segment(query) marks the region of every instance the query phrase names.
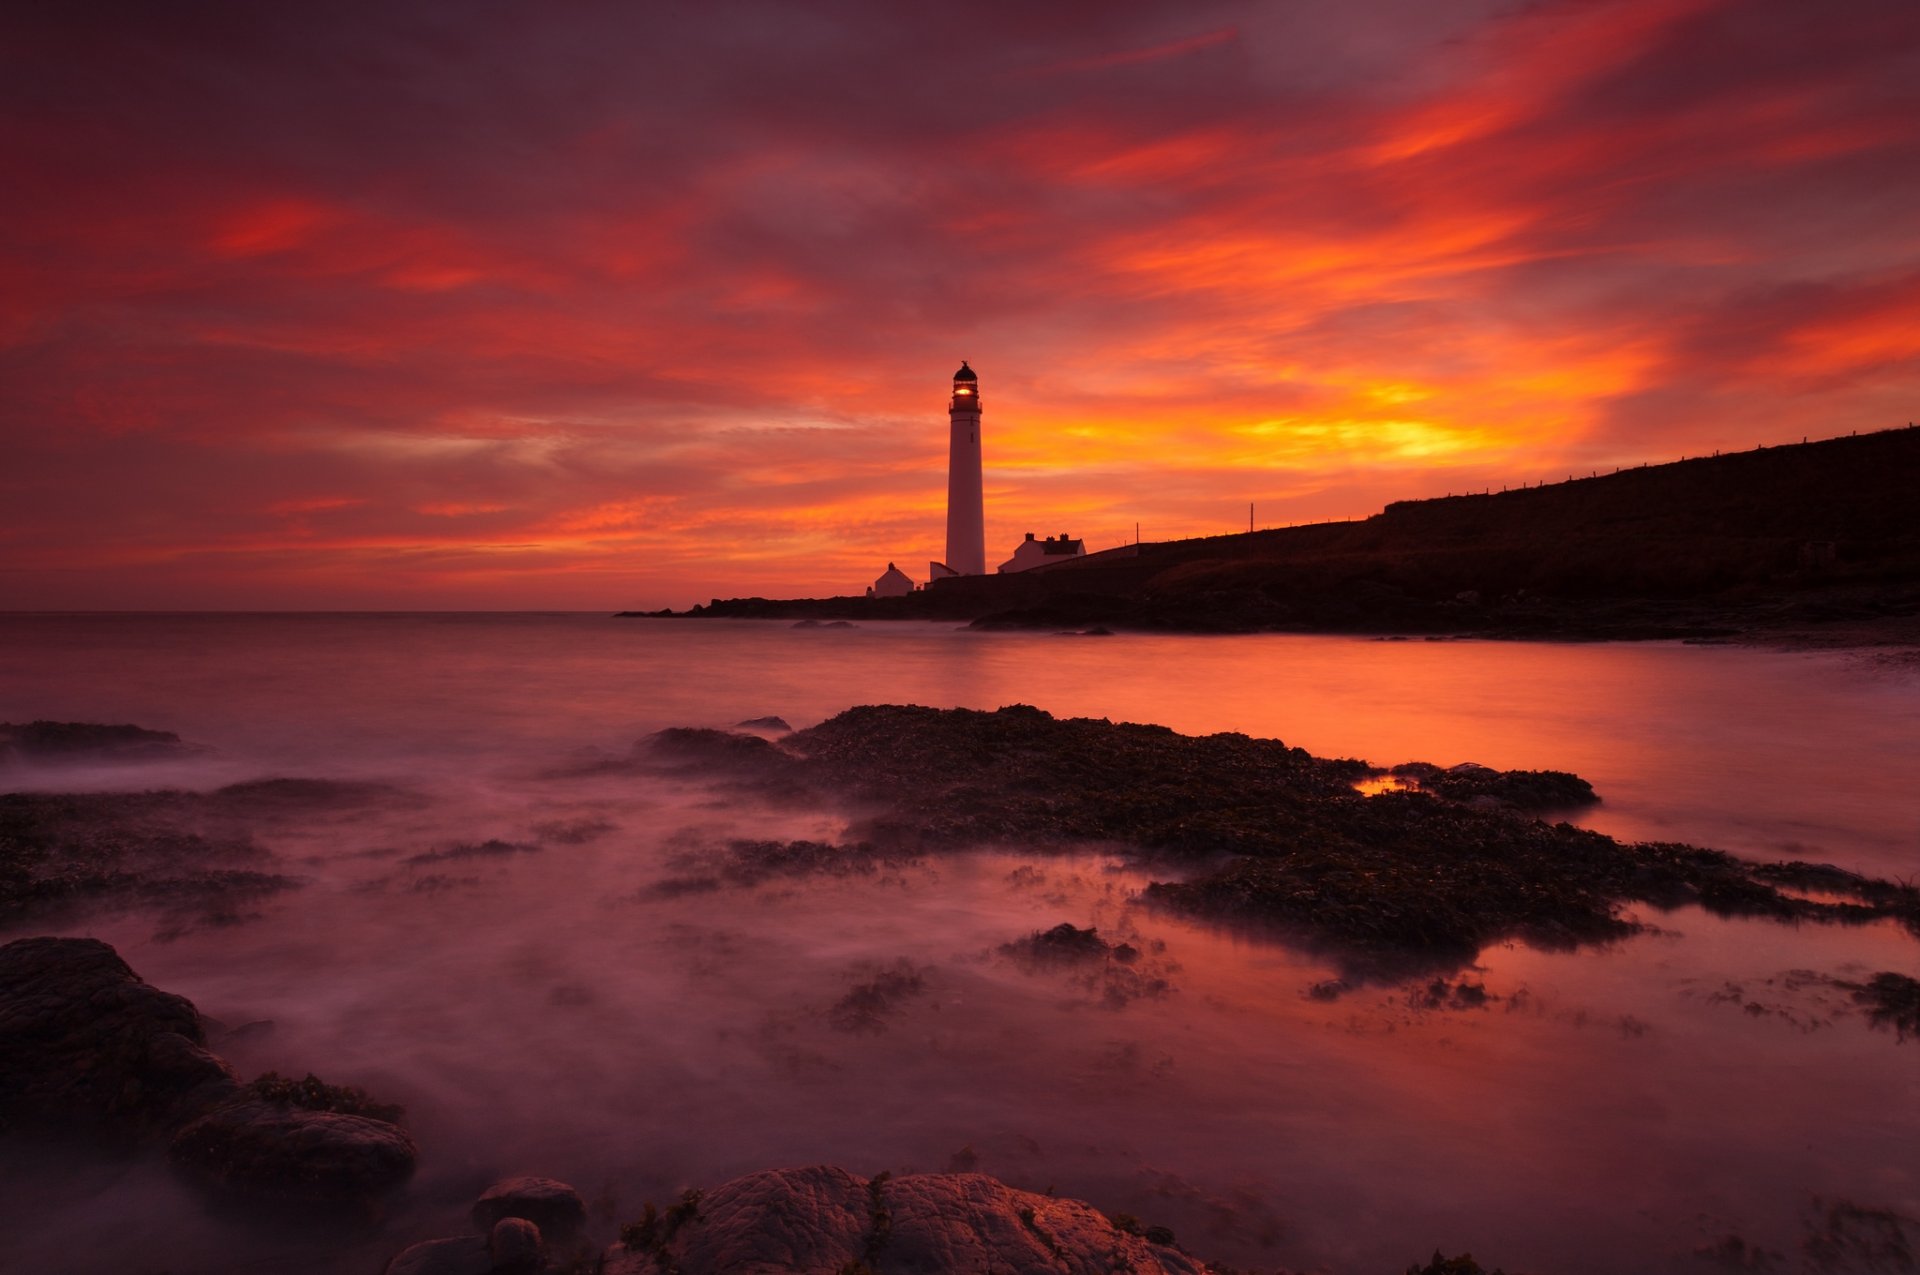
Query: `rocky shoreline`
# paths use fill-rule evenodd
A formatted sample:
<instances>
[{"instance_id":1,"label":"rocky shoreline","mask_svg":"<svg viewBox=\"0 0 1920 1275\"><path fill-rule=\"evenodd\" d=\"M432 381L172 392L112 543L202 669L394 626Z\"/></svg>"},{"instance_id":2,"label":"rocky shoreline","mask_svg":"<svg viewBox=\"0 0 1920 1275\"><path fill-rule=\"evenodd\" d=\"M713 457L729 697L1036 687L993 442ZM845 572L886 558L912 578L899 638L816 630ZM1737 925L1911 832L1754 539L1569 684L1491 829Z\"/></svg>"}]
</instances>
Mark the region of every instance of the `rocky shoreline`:
<instances>
[{"instance_id":1,"label":"rocky shoreline","mask_svg":"<svg viewBox=\"0 0 1920 1275\"><path fill-rule=\"evenodd\" d=\"M1229 734L1187 738L1161 727L1055 717L1024 705L989 712L867 705L782 738L709 730L667 730L641 741L630 764L710 775L718 783L859 808L845 847L812 847L809 858L824 863L1015 842L1028 847L1121 846L1171 876L1147 887L1148 901L1215 923L1249 926L1332 955L1355 978L1457 970L1488 944L1512 938L1557 948L1616 940L1644 928L1623 911L1634 902L1667 909L1691 904L1724 915L1845 924L1891 919L1920 933L1920 888L1805 862L1759 863L1676 842L1631 844L1540 816L1598 800L1584 780L1558 771L1509 772L1411 763L1387 772L1361 761L1317 758L1282 742ZM1369 796L1355 785L1393 780Z\"/></svg>"},{"instance_id":2,"label":"rocky shoreline","mask_svg":"<svg viewBox=\"0 0 1920 1275\"><path fill-rule=\"evenodd\" d=\"M1226 1271L1180 1249L1172 1233L1123 1214L1110 1218L1083 1201L1019 1190L980 1173L859 1176L825 1165L751 1173L708 1191L690 1189L663 1211L650 1204L602 1251L585 1242L588 1212L577 1190L556 1180L526 1176L496 1182L473 1202L471 1235L425 1240L402 1249L384 1268L385 1275L791 1275L920 1275L925 1272L1001 1272L1005 1275L1198 1275ZM125 1146L163 1141L173 1164L206 1192L280 1208L366 1211L407 1182L419 1152L394 1121L363 1114L372 1101L355 1090L270 1077L243 1086L206 1046L202 1019L189 1000L146 985L108 945L87 939L31 938L0 945L0 1137L27 1129ZM1443 1269L1461 1275L1480 1269L1461 1257Z\"/></svg>"},{"instance_id":3,"label":"rocky shoreline","mask_svg":"<svg viewBox=\"0 0 1920 1275\"><path fill-rule=\"evenodd\" d=\"M1218 636L1261 634L1345 637L1376 640L1556 642L1578 643L1667 641L1776 650L1844 652L1904 667L1920 664L1920 589L1833 589L1795 597L1748 597L1701 601L1646 599L1592 600L1540 597L1463 602L1453 599L1411 605L1393 593L1362 589L1322 607L1278 611L1249 599L1143 600L1114 595L1080 594L998 609L971 599L965 602L848 598L774 600L759 598L720 599L682 611L618 612L614 618L763 620L785 622L798 629L843 629L888 622L946 622L968 630L1077 636L1125 633Z\"/></svg>"},{"instance_id":4,"label":"rocky shoreline","mask_svg":"<svg viewBox=\"0 0 1920 1275\"><path fill-rule=\"evenodd\" d=\"M652 887L666 895L809 876L859 877L925 858L1014 843L1035 850L1120 852L1155 873L1143 901L1212 925L1247 929L1330 957L1342 974L1308 993L1332 1000L1370 982L1430 982L1425 995L1464 1004L1485 992L1460 974L1486 945L1512 939L1547 948L1614 942L1645 930L1634 904L1835 926L1890 921L1920 935L1920 889L1806 862L1760 863L1681 844L1627 844L1550 818L1602 799L1573 774L1410 763L1386 769L1235 734L1188 737L1162 727L1057 717L1024 705L988 712L866 705L799 732L770 717L733 730L665 729L591 768L597 776L654 773L834 812L847 820L844 841L740 841ZM434 1148L417 1146L400 1110L354 1088L269 1073L244 1082L210 1047L206 1021L191 1002L145 983L109 945L84 938L28 937L0 946L0 1138L59 1138L121 1154L159 1154L207 1200L308 1216L376 1217ZM970 1172L870 1176L818 1165L755 1172L630 1217L590 1220L578 1191L548 1178L502 1179L474 1201L471 1234L424 1241L394 1255L386 1275L701 1275L740 1272L901 1275L937 1270L1224 1272L1181 1248L1164 1228ZM0 799L0 898L12 923L89 906L147 906L176 895L199 907L224 905L199 891L206 861L257 855L247 829L317 803L406 803L406 794L381 786L276 779L200 793L10 794ZM1132 945L1064 921L999 949L1023 968L1088 969L1119 1003L1166 993L1151 961ZM1828 980L1898 1040L1920 1033L1920 981L1885 970L1854 981ZM68 754L186 746L140 728L40 722L0 733ZM1475 1275L1471 1257L1435 1254L1417 1275ZM492 853L484 844L423 857Z\"/></svg>"},{"instance_id":5,"label":"rocky shoreline","mask_svg":"<svg viewBox=\"0 0 1920 1275\"><path fill-rule=\"evenodd\" d=\"M1123 1213L1109 1216L1083 1201L1017 1189L981 1173L858 1176L836 1166L818 1165L752 1173L707 1190L689 1189L664 1210L650 1203L605 1246L593 1243L587 1206L573 1186L552 1179L523 1176L496 1181L473 1202L470 1234L413 1242L391 1257L383 1275L924 1275L928 1272L1000 1272L1004 1275L1233 1275L1181 1248L1172 1232ZM406 1184L419 1153L392 1111L354 1090L269 1076L244 1087L206 1047L202 1020L190 1001L146 985L107 945L86 939L33 938L0 945L0 1138L28 1129L126 1147L162 1140L175 1167L208 1194L296 1212L366 1212ZM1024 944L1029 959L1072 962L1113 955L1094 933L1063 925ZM1408 1275L1484 1275L1471 1256L1439 1254L1408 1266ZM1920 983L1904 979L1902 1010L1910 1029Z\"/></svg>"},{"instance_id":6,"label":"rocky shoreline","mask_svg":"<svg viewBox=\"0 0 1920 1275\"><path fill-rule=\"evenodd\" d=\"M353 1089L268 1075L245 1085L207 1047L203 1019L189 1000L144 983L108 945L91 939L31 938L0 945L0 1138L29 1131L127 1149L161 1144L174 1167L210 1197L240 1200L250 1208L367 1214L409 1180L420 1152L398 1121L403 1114ZM664 1211L649 1203L602 1251L587 1241L588 1211L577 1190L556 1180L526 1176L495 1182L472 1205L470 1235L420 1241L393 1256L384 1275L534 1275L538 1272L614 1275L909 1275L932 1271L995 1271L1013 1275L1093 1275L1122 1270L1144 1275L1195 1275L1222 1270L1180 1249L1171 1232L1123 1214L1110 1218L1085 1202L1020 1190L980 1173L856 1176L838 1167L814 1166L752 1173L705 1192L691 1188Z\"/></svg>"}]
</instances>

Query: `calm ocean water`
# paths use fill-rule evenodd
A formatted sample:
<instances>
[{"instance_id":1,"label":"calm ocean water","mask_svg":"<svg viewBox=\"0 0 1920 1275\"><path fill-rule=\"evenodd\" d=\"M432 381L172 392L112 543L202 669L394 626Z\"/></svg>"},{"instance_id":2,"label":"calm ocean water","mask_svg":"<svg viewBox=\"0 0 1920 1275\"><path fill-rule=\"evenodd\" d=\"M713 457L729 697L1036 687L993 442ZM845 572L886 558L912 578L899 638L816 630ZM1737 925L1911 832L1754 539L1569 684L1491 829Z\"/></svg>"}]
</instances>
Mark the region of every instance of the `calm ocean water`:
<instances>
[{"instance_id":1,"label":"calm ocean water","mask_svg":"<svg viewBox=\"0 0 1920 1275\"><path fill-rule=\"evenodd\" d=\"M1485 1008L1428 1008L1410 987L1370 987L1329 1003L1305 994L1330 969L1310 955L1155 914L1133 900L1146 876L1106 856L1033 856L1014 846L863 878L783 883L664 898L644 888L734 837L836 836L833 814L718 801L708 790L624 776L554 779L555 770L666 725L723 725L772 713L803 727L856 703L1034 704L1054 712L1277 737L1323 755L1575 770L1606 799L1584 822L1618 836L1692 841L1756 857L1817 859L1894 877L1920 875L1920 675L1849 657L1679 646L1392 642L1339 638L986 635L921 624L799 630L775 623L631 621L576 615L27 616L0 616L0 718L124 721L176 731L205 750L185 762L0 773L8 788L200 788L269 775L374 777L421 794L406 810L264 831L261 838L308 886L265 904L257 921L163 937L151 915L92 915L63 928L111 940L143 975L229 1024L272 1021L222 1049L242 1071L311 1071L405 1102L424 1153L419 1180L382 1231L303 1238L211 1217L157 1166L0 1146L0 1229L29 1270L371 1270L404 1241L457 1231L465 1200L493 1174L532 1172L571 1180L615 1217L755 1167L832 1160L864 1173L967 1165L1172 1226L1194 1251L1245 1267L1395 1272L1438 1246L1517 1271L1706 1270L1705 1251L1735 1235L1794 1271L1841 1201L1920 1219L1920 1048L1869 1028L1828 980L1887 968L1920 975L1920 944L1895 929L1795 929L1681 913L1648 916L1662 931L1596 952L1484 952ZM998 945L1063 920L1135 939L1169 990L1136 999L1008 962ZM883 1022L849 1025L834 1004L889 970L917 985ZM432 872L407 858L493 836L541 850Z\"/></svg>"}]
</instances>

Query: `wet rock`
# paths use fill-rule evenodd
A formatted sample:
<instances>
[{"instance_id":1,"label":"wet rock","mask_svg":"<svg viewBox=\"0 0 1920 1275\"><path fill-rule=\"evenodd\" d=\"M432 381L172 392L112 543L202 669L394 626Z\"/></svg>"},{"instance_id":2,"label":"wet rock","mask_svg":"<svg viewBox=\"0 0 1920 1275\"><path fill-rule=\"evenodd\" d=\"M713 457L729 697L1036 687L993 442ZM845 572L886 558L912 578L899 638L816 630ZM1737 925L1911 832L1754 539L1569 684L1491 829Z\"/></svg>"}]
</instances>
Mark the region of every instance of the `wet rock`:
<instances>
[{"instance_id":1,"label":"wet rock","mask_svg":"<svg viewBox=\"0 0 1920 1275\"><path fill-rule=\"evenodd\" d=\"M725 886L753 887L772 880L816 876L847 877L876 875L884 868L914 863L918 856L902 851L882 849L864 841L848 845L810 841L732 840L719 852L694 852L676 856L672 862L680 872L649 884L643 892L663 898L715 890Z\"/></svg>"},{"instance_id":2,"label":"wet rock","mask_svg":"<svg viewBox=\"0 0 1920 1275\"><path fill-rule=\"evenodd\" d=\"M539 1177L517 1177L500 1181L489 1187L475 1202L471 1216L476 1229L489 1232L503 1219L516 1218L530 1221L545 1235L557 1241L569 1239L586 1224L585 1204L576 1190L566 1183Z\"/></svg>"},{"instance_id":3,"label":"wet rock","mask_svg":"<svg viewBox=\"0 0 1920 1275\"><path fill-rule=\"evenodd\" d=\"M1409 1265L1406 1275L1504 1275L1498 1268L1489 1273L1473 1259L1470 1253L1448 1258L1436 1249L1431 1260L1423 1266L1418 1261Z\"/></svg>"},{"instance_id":4,"label":"wet rock","mask_svg":"<svg viewBox=\"0 0 1920 1275\"><path fill-rule=\"evenodd\" d=\"M863 1270L876 1275L924 1275L929 1272L1000 1272L1004 1275L1104 1275L1122 1269L1145 1275L1199 1275L1203 1265L1178 1250L1121 1230L1089 1204L1019 1191L980 1173L861 1178L830 1166L753 1173L699 1197L697 1212L670 1230L662 1225L608 1250L602 1275L654 1275L671 1269L686 1275L756 1275Z\"/></svg>"},{"instance_id":5,"label":"wet rock","mask_svg":"<svg viewBox=\"0 0 1920 1275\"><path fill-rule=\"evenodd\" d=\"M1141 950L1130 943L1110 944L1100 937L1096 928L1081 929L1068 922L1001 946L999 950L1029 975L1066 973L1068 983L1090 993L1090 1002L1117 1011L1139 1000L1163 997L1175 990L1166 974L1178 967L1163 961L1145 961Z\"/></svg>"},{"instance_id":6,"label":"wet rock","mask_svg":"<svg viewBox=\"0 0 1920 1275\"><path fill-rule=\"evenodd\" d=\"M1487 992L1485 985L1463 978L1451 983L1442 977L1409 991L1407 998L1410 1007L1421 1010L1450 1010L1484 1009L1492 1001L1500 999Z\"/></svg>"},{"instance_id":7,"label":"wet rock","mask_svg":"<svg viewBox=\"0 0 1920 1275\"><path fill-rule=\"evenodd\" d=\"M373 805L412 804L417 798L390 784L368 781L277 777L235 783L216 790L206 801L209 806L219 810L262 816L284 813L304 813L316 809Z\"/></svg>"},{"instance_id":8,"label":"wet rock","mask_svg":"<svg viewBox=\"0 0 1920 1275\"><path fill-rule=\"evenodd\" d=\"M524 1218L508 1217L497 1222L490 1233L488 1245L494 1271L502 1275L530 1275L540 1267L544 1254L544 1243L540 1228Z\"/></svg>"},{"instance_id":9,"label":"wet rock","mask_svg":"<svg viewBox=\"0 0 1920 1275\"><path fill-rule=\"evenodd\" d=\"M851 1034L878 1034L886 1031L890 1019L902 1010L907 1002L924 994L927 989L926 972L901 959L888 968L876 970L872 977L856 984L829 1009L826 1019L835 1030Z\"/></svg>"},{"instance_id":10,"label":"wet rock","mask_svg":"<svg viewBox=\"0 0 1920 1275\"><path fill-rule=\"evenodd\" d=\"M252 869L272 857L242 831L220 826L205 794L153 793L0 793L0 924L29 917L72 912L97 903L153 905L171 916L177 926L241 915L245 904L301 884L291 877Z\"/></svg>"},{"instance_id":11,"label":"wet rock","mask_svg":"<svg viewBox=\"0 0 1920 1275\"><path fill-rule=\"evenodd\" d=\"M1568 809L1595 804L1600 800L1589 782L1571 773L1547 770L1500 771L1470 761L1446 769L1430 763L1416 762L1393 767L1388 773L1425 791L1448 800L1491 808L1524 811Z\"/></svg>"},{"instance_id":12,"label":"wet rock","mask_svg":"<svg viewBox=\"0 0 1920 1275\"><path fill-rule=\"evenodd\" d=\"M410 1246L391 1260L386 1267L383 1275L491 1275L494 1265L487 1237L471 1236L427 1241Z\"/></svg>"},{"instance_id":13,"label":"wet rock","mask_svg":"<svg viewBox=\"0 0 1920 1275\"><path fill-rule=\"evenodd\" d=\"M172 1140L169 1153L176 1163L209 1184L247 1196L298 1203L343 1204L370 1200L405 1181L414 1169L416 1150L410 1137L396 1125L362 1116L307 1110L260 1098L249 1098L217 1109L183 1127Z\"/></svg>"},{"instance_id":14,"label":"wet rock","mask_svg":"<svg viewBox=\"0 0 1920 1275\"><path fill-rule=\"evenodd\" d=\"M53 1132L92 1131L123 1142L171 1135L170 1155L204 1181L260 1196L298 1201L359 1201L395 1185L411 1173L415 1155L412 1141L396 1125L349 1111L399 1114L349 1087L327 1085L310 1075L296 1082L270 1073L242 1087L224 1062L207 1050L202 1018L187 998L161 991L142 981L109 945L91 939L31 938L0 946L0 1127L33 1127Z\"/></svg>"},{"instance_id":15,"label":"wet rock","mask_svg":"<svg viewBox=\"0 0 1920 1275\"><path fill-rule=\"evenodd\" d=\"M1002 945L1001 952L1021 960L1042 964L1067 964L1103 960L1114 950L1099 936L1096 928L1081 929L1064 922L1046 931L1038 931L1024 939ZM1137 959L1137 951L1129 947L1129 952Z\"/></svg>"},{"instance_id":16,"label":"wet rock","mask_svg":"<svg viewBox=\"0 0 1920 1275\"><path fill-rule=\"evenodd\" d=\"M178 754L188 750L177 734L170 732L149 730L128 724L114 725L38 720L22 724L0 723L0 763L16 760L43 761L94 759L130 759Z\"/></svg>"},{"instance_id":17,"label":"wet rock","mask_svg":"<svg viewBox=\"0 0 1920 1275\"><path fill-rule=\"evenodd\" d=\"M775 770L791 760L777 745L758 735L707 729L675 727L656 732L638 741L634 750L636 758L671 767L692 767L750 771L763 775Z\"/></svg>"},{"instance_id":18,"label":"wet rock","mask_svg":"<svg viewBox=\"0 0 1920 1275\"><path fill-rule=\"evenodd\" d=\"M792 728L783 718L776 715L772 715L743 720L736 725L743 729L784 733L791 732Z\"/></svg>"},{"instance_id":19,"label":"wet rock","mask_svg":"<svg viewBox=\"0 0 1920 1275\"><path fill-rule=\"evenodd\" d=\"M538 845L493 839L477 843L458 843L446 848L423 852L402 858L401 862L408 865L421 865L452 860L489 859L505 858L523 854L536 853L542 848Z\"/></svg>"},{"instance_id":20,"label":"wet rock","mask_svg":"<svg viewBox=\"0 0 1920 1275\"><path fill-rule=\"evenodd\" d=\"M188 999L158 990L140 979L109 945L92 939L28 938L0 946L0 1123L62 1130L84 1128L129 1138L170 1129L239 1091L230 1069L207 1049L201 1018Z\"/></svg>"}]
</instances>

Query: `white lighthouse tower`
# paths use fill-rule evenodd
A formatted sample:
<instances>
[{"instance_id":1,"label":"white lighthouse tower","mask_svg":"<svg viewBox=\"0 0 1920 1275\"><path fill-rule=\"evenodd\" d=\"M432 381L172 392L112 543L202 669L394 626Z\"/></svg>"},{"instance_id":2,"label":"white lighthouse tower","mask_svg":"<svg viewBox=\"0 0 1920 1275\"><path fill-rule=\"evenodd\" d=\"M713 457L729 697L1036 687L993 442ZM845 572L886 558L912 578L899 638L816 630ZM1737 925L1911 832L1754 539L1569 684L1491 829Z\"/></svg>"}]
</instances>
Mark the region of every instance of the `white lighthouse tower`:
<instances>
[{"instance_id":1,"label":"white lighthouse tower","mask_svg":"<svg viewBox=\"0 0 1920 1275\"><path fill-rule=\"evenodd\" d=\"M955 575L981 575L986 574L981 437L981 408L977 376L965 361L954 375L950 407L950 448L945 567Z\"/></svg>"}]
</instances>

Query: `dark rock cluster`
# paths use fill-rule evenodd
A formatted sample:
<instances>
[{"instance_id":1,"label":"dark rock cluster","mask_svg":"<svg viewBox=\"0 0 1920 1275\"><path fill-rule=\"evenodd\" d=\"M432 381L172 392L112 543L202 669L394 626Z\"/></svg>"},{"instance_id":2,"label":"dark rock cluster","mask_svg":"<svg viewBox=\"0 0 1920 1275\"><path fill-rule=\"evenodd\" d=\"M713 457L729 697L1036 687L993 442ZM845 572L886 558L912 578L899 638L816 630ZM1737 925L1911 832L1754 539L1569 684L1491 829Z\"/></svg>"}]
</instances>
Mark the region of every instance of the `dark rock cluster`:
<instances>
[{"instance_id":1,"label":"dark rock cluster","mask_svg":"<svg viewBox=\"0 0 1920 1275\"><path fill-rule=\"evenodd\" d=\"M1027 705L987 712L865 705L772 743L756 737L690 730L665 731L642 742L640 753L676 771L696 770L786 796L811 791L856 813L851 831L870 847L918 852L986 845L1129 847L1149 863L1181 869L1146 892L1153 902L1213 920L1259 925L1321 945L1363 970L1369 964L1459 965L1487 944L1514 937L1554 947L1619 938L1640 928L1622 910L1635 901L1666 908L1695 903L1720 913L1854 923L1890 916L1920 930L1920 889L1814 865L1752 863L1715 851L1671 843L1623 844L1603 834L1530 817L1528 811L1594 800L1589 784L1565 772L1415 767L1418 788L1361 797L1354 782L1381 772L1361 761L1319 759L1279 741L1229 733L1189 738L1162 727L1054 717ZM1816 885L1826 898L1799 893L1802 884Z\"/></svg>"},{"instance_id":2,"label":"dark rock cluster","mask_svg":"<svg viewBox=\"0 0 1920 1275\"><path fill-rule=\"evenodd\" d=\"M754 887L773 880L809 877L875 876L883 869L914 861L915 855L862 842L844 845L805 840L785 841L735 839L718 850L689 851L671 860L676 872L651 884L644 893L665 897L715 890L725 887Z\"/></svg>"},{"instance_id":3,"label":"dark rock cluster","mask_svg":"<svg viewBox=\"0 0 1920 1275\"><path fill-rule=\"evenodd\" d=\"M1042 965L1053 964L1077 964L1105 960L1115 953L1115 947L1100 937L1096 928L1079 928L1067 921L1001 946L1001 952L1025 963ZM1120 959L1126 962L1137 958L1137 952L1128 945L1122 943Z\"/></svg>"},{"instance_id":4,"label":"dark rock cluster","mask_svg":"<svg viewBox=\"0 0 1920 1275\"><path fill-rule=\"evenodd\" d=\"M300 880L283 872L252 834L260 823L349 809L409 802L413 798L386 785L350 781L276 778L236 783L210 792L160 791L83 793L0 792L0 924L61 916L89 906L150 906L162 912L173 930L245 920L263 899L299 887ZM62 726L66 729L174 737L133 727Z\"/></svg>"},{"instance_id":5,"label":"dark rock cluster","mask_svg":"<svg viewBox=\"0 0 1920 1275\"><path fill-rule=\"evenodd\" d=\"M88 939L28 938L0 946L0 1123L8 1127L82 1131L114 1141L169 1134L217 1103L236 1097L241 1089L227 1066L209 1051L199 1014L188 999L161 991L140 980L108 944Z\"/></svg>"},{"instance_id":6,"label":"dark rock cluster","mask_svg":"<svg viewBox=\"0 0 1920 1275\"><path fill-rule=\"evenodd\" d=\"M115 725L38 720L26 723L0 723L0 762L93 759L126 760L186 753L187 747L176 733L146 729L128 724Z\"/></svg>"},{"instance_id":7,"label":"dark rock cluster","mask_svg":"<svg viewBox=\"0 0 1920 1275\"><path fill-rule=\"evenodd\" d=\"M356 1094L314 1081L289 1083L274 1077L244 1086L226 1063L208 1050L203 1021L191 1002L143 982L108 945L92 939L28 938L0 946L0 1130L24 1129L122 1144L163 1142L174 1162L204 1185L252 1198L306 1205L355 1205L369 1201L409 1178L415 1162L415 1145L403 1129L386 1120L324 1108L327 1095Z\"/></svg>"},{"instance_id":8,"label":"dark rock cluster","mask_svg":"<svg viewBox=\"0 0 1920 1275\"><path fill-rule=\"evenodd\" d=\"M1545 770L1502 771L1469 762L1445 768L1429 763L1415 762L1394 766L1389 773L1425 792L1458 802L1523 811L1566 810L1597 803L1599 799L1589 782L1568 772Z\"/></svg>"}]
</instances>

